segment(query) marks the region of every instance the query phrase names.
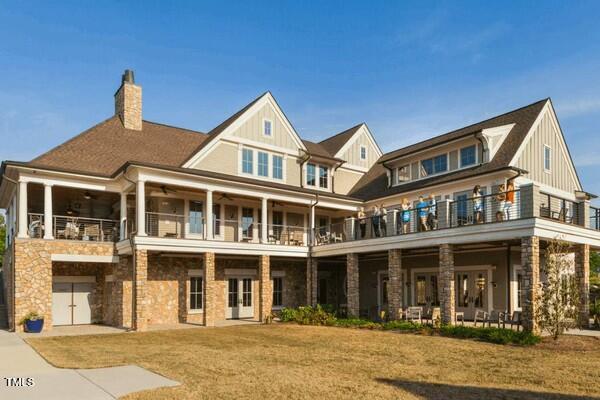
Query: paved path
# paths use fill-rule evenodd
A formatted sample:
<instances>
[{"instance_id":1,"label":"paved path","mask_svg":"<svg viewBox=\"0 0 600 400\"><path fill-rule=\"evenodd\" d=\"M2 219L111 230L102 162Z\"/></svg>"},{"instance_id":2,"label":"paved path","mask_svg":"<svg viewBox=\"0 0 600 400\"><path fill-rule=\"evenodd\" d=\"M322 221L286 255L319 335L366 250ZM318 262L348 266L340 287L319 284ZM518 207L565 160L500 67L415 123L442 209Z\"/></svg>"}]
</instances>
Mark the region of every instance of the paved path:
<instances>
[{"instance_id":1,"label":"paved path","mask_svg":"<svg viewBox=\"0 0 600 400\"><path fill-rule=\"evenodd\" d=\"M101 400L114 399L132 392L167 386L176 386L180 384L136 366L129 366L83 370L63 369L55 368L49 364L16 334L0 330L0 399L4 400L21 399L76 400L74 399ZM34 385L27 385L26 378L31 378ZM21 382L13 378L24 378Z\"/></svg>"}]
</instances>

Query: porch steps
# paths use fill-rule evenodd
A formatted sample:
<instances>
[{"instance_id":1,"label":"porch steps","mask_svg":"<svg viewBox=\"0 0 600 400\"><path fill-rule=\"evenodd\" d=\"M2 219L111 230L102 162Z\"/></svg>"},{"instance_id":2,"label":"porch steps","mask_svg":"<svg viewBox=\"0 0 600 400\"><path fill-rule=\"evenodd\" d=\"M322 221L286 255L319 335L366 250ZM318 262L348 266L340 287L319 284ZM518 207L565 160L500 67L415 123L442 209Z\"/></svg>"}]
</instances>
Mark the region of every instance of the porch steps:
<instances>
[{"instance_id":1,"label":"porch steps","mask_svg":"<svg viewBox=\"0 0 600 400\"><path fill-rule=\"evenodd\" d=\"M6 305L0 305L0 329L6 329L8 326L7 312Z\"/></svg>"}]
</instances>

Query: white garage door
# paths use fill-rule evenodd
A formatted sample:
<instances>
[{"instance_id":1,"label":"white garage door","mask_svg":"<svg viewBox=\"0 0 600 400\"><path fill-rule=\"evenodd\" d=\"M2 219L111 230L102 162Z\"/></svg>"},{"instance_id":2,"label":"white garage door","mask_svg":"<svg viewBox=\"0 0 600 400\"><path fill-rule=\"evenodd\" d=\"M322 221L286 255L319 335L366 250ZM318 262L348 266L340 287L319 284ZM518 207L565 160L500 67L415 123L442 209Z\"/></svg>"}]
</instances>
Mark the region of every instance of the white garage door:
<instances>
[{"instance_id":1,"label":"white garage door","mask_svg":"<svg viewBox=\"0 0 600 400\"><path fill-rule=\"evenodd\" d=\"M53 282L53 298L52 307L53 325L91 324L91 298L94 283L86 282Z\"/></svg>"}]
</instances>

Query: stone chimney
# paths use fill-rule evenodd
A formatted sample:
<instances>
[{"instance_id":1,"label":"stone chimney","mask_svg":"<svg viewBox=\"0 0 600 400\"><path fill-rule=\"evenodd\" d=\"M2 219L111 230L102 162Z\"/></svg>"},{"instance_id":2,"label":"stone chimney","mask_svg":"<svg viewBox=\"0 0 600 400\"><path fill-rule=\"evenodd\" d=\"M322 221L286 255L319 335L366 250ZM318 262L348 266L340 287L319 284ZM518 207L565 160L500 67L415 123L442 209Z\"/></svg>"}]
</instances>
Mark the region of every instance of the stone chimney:
<instances>
[{"instance_id":1,"label":"stone chimney","mask_svg":"<svg viewBox=\"0 0 600 400\"><path fill-rule=\"evenodd\" d=\"M126 70L122 76L122 81L121 85L115 94L115 115L119 116L120 119L126 129L138 130L142 130L142 88L134 83L134 72L131 70Z\"/></svg>"}]
</instances>

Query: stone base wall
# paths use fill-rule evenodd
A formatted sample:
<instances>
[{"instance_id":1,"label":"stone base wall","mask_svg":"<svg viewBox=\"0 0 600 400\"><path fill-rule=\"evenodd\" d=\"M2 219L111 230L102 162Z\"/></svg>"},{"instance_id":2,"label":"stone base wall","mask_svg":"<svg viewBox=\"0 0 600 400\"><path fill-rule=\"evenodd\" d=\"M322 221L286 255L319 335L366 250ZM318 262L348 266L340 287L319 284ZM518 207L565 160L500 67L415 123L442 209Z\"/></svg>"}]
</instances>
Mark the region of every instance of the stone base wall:
<instances>
[{"instance_id":1,"label":"stone base wall","mask_svg":"<svg viewBox=\"0 0 600 400\"><path fill-rule=\"evenodd\" d=\"M33 239L17 239L15 240L14 263L14 316L12 320L18 322L30 311L36 311L44 317L44 325L46 330L52 330L52 263L51 258L52 254L111 256L115 254L114 244L110 243ZM22 331L23 326L15 326L15 330Z\"/></svg>"},{"instance_id":2,"label":"stone base wall","mask_svg":"<svg viewBox=\"0 0 600 400\"><path fill-rule=\"evenodd\" d=\"M395 249L393 250L389 250L388 255L388 275L389 279L388 294L388 305L390 317L392 320L400 319L401 315L401 310L403 306L403 289L404 285L402 273L401 249Z\"/></svg>"},{"instance_id":3,"label":"stone base wall","mask_svg":"<svg viewBox=\"0 0 600 400\"><path fill-rule=\"evenodd\" d=\"M590 283L590 266L589 262L590 252L590 246L586 244L581 244L576 246L575 259L575 277L577 280L579 288L580 301L579 314L579 323L582 328L589 328L589 320L590 316L589 309Z\"/></svg>"},{"instance_id":4,"label":"stone base wall","mask_svg":"<svg viewBox=\"0 0 600 400\"><path fill-rule=\"evenodd\" d=\"M521 261L524 275L523 280L523 291L524 303L522 306L522 323L524 329L535 333L539 333L539 327L537 321L537 317L540 291L540 243L539 238L535 236L522 238L521 245Z\"/></svg>"},{"instance_id":5,"label":"stone base wall","mask_svg":"<svg viewBox=\"0 0 600 400\"><path fill-rule=\"evenodd\" d=\"M271 275L281 271L284 274L283 279L283 290L282 299L284 307L297 307L306 304L306 266L307 262L304 260L300 261L275 259L271 258Z\"/></svg>"},{"instance_id":6,"label":"stone base wall","mask_svg":"<svg viewBox=\"0 0 600 400\"><path fill-rule=\"evenodd\" d=\"M346 273L347 285L347 296L348 312L349 316L354 316L358 317L360 312L359 293L359 261L358 254L348 254L347 257Z\"/></svg>"},{"instance_id":7,"label":"stone base wall","mask_svg":"<svg viewBox=\"0 0 600 400\"><path fill-rule=\"evenodd\" d=\"M443 323L447 324L451 324L455 322L455 309L456 305L455 294L454 254L452 245L446 244L439 245L439 280L440 292L441 318Z\"/></svg>"}]
</instances>

